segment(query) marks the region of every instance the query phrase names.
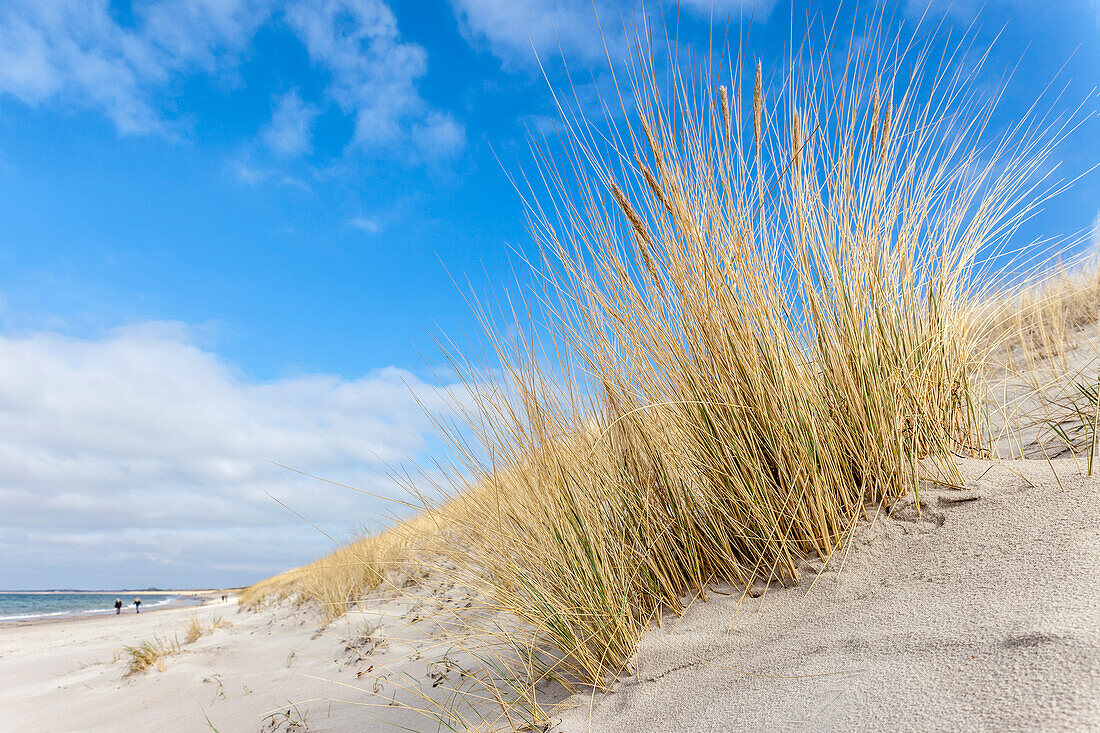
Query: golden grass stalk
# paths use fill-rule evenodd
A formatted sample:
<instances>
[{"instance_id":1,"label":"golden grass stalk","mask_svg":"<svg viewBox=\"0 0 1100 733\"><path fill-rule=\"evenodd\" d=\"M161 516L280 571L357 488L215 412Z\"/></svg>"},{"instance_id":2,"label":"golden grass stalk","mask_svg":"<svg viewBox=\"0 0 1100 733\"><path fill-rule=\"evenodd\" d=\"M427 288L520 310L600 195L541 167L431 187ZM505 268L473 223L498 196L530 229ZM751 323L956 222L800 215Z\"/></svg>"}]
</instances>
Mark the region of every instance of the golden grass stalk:
<instances>
[{"instance_id":1,"label":"golden grass stalk","mask_svg":"<svg viewBox=\"0 0 1100 733\"><path fill-rule=\"evenodd\" d=\"M1045 135L1044 126L1022 124L994 145L984 139L992 108L967 91L968 78L924 59L858 51L839 78L824 56L819 67L794 65L768 115L793 121L789 129L765 130L761 64L755 66L752 143L742 140L741 102L704 106L674 65L669 86L658 83L651 57L639 56L629 80L635 117L612 134L574 116L566 166L545 155L548 205L531 202L531 218L543 256L539 307L508 319L557 324L551 333L490 334L499 358L500 383L487 385L470 376L470 405L456 405L477 441L450 434L467 476L432 513L432 528L409 535L383 533L245 593L245 603L277 590L311 598L336 615L416 550L437 577L467 585L520 623L508 636L515 647L552 647L556 653L537 675L599 686L629 663L640 634L660 613L681 611L686 597L705 594L711 581L795 583L803 558L834 553L868 503L889 502L918 489L922 477L958 481L952 454L981 444L973 382L995 341L987 337L1001 313L986 312L979 258L999 249L1046 194L1031 179L1050 149L1049 141L1011 134Z\"/></svg>"},{"instance_id":2,"label":"golden grass stalk","mask_svg":"<svg viewBox=\"0 0 1100 733\"><path fill-rule=\"evenodd\" d=\"M546 172L554 205L531 208L549 285L541 319L561 325L549 338L559 363L551 369L537 337L496 341L505 384L498 391L475 390L471 420L481 448L463 453L475 488L453 496L446 539L436 550L462 582L481 591L563 655L561 671L594 686L626 665L646 624L717 579L748 583L758 578L794 583L802 558L834 553L867 503L887 502L917 490L922 476L958 481L951 451L967 450L979 440L972 390L973 371L985 360L972 311L984 296L975 272L977 257L1000 246L1035 203L1025 181L1049 147L1007 140L986 160L975 156L991 110L967 94L963 77L917 72L898 79L899 58L876 65L860 56L841 80L814 68L796 69L776 107L793 121L789 130L765 140L760 64L753 93L757 177L742 153L741 123L707 118L726 109L699 106L674 67L673 97L665 99L649 58L642 56L630 77L637 128L613 135L574 126L568 166L578 178L565 182L556 166ZM868 105L862 90L869 77L903 93L879 118L877 86ZM636 179L624 182L617 161L634 159ZM954 123L959 109L972 116L960 135ZM610 148L604 141L636 141L642 146Z\"/></svg>"},{"instance_id":3,"label":"golden grass stalk","mask_svg":"<svg viewBox=\"0 0 1100 733\"><path fill-rule=\"evenodd\" d=\"M731 136L731 128L732 120L730 114L728 95L728 89L724 86L719 86L718 92L719 96L722 115L722 121L727 138Z\"/></svg>"}]
</instances>

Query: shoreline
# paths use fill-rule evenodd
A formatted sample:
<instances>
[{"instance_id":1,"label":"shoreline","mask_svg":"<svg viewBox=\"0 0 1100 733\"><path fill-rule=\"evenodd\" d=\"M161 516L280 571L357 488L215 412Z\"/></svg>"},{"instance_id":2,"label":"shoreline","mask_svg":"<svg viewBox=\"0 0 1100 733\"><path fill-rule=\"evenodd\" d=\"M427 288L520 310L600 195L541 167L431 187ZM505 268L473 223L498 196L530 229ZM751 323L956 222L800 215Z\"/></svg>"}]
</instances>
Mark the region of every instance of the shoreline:
<instances>
[{"instance_id":1,"label":"shoreline","mask_svg":"<svg viewBox=\"0 0 1100 733\"><path fill-rule=\"evenodd\" d=\"M200 608L221 604L221 597L223 593L227 596L226 607L237 598L237 592L213 590L211 591L186 591L182 592L164 591L150 593L142 592L145 596L176 596L166 602L148 605L144 604L141 614L134 612L132 603L124 606L121 614L115 614L113 607L98 611L77 611L38 615L28 615L23 618L0 618L0 630L11 628L23 628L35 626L62 624L72 622L82 622L114 616L139 616L186 608ZM107 595L114 595L115 591L93 593Z\"/></svg>"},{"instance_id":2,"label":"shoreline","mask_svg":"<svg viewBox=\"0 0 1100 733\"><path fill-rule=\"evenodd\" d=\"M70 594L93 595L115 595L119 594L156 596L169 595L203 595L207 594L236 593L240 592L244 588L228 588L224 589L210 588L200 589L159 589L155 590L131 589L97 590L65 589L30 590L0 590L0 595L63 595Z\"/></svg>"}]
</instances>

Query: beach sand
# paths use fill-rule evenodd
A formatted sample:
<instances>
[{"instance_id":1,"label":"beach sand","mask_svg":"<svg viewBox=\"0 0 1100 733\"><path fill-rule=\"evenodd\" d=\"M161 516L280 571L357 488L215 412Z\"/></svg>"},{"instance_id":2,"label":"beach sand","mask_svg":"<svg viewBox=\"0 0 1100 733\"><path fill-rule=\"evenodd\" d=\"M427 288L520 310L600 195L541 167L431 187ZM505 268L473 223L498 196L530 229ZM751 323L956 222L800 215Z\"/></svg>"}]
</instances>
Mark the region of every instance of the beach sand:
<instances>
[{"instance_id":1,"label":"beach sand","mask_svg":"<svg viewBox=\"0 0 1100 733\"><path fill-rule=\"evenodd\" d=\"M111 731L145 729L176 731L306 731L395 730L393 723L412 730L436 730L436 725L422 714L395 706L393 702L424 706L417 694L399 689L410 684L446 703L447 685L459 676L446 660L457 656L430 638L431 622L423 619L441 606L460 606L459 600L440 593L412 588L372 599L369 612L353 611L324 626L317 612L277 603L255 612L240 610L234 596L226 603L215 602L199 607L0 626L0 707L4 712L0 729L16 731ZM180 640L180 654L166 660L166 667L127 676L123 648L155 637ZM184 642L186 622L194 615L207 627L217 617L229 623L189 644ZM374 674L356 675L371 666Z\"/></svg>"},{"instance_id":2,"label":"beach sand","mask_svg":"<svg viewBox=\"0 0 1100 733\"><path fill-rule=\"evenodd\" d=\"M563 715L560 731L893 730L1100 730L1100 478L1084 476L1075 460L1052 461L962 462L969 490L926 489L920 518L910 504L859 528L849 552L834 559L814 583L787 589L771 588L760 598L714 595L643 639L634 674L617 683L612 694L569 701L577 706Z\"/></svg>"}]
</instances>

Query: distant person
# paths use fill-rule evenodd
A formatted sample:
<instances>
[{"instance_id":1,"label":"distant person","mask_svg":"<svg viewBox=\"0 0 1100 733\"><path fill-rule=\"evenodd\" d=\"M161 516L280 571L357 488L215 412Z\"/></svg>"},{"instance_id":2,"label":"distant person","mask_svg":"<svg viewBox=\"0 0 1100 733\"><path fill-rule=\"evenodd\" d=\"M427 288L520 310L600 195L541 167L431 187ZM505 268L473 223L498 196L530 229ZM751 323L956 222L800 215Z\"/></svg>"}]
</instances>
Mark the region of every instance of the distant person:
<instances>
[{"instance_id":1,"label":"distant person","mask_svg":"<svg viewBox=\"0 0 1100 733\"><path fill-rule=\"evenodd\" d=\"M223 603L226 602L227 597L228 596L224 594L221 596L221 600Z\"/></svg>"},{"instance_id":2,"label":"distant person","mask_svg":"<svg viewBox=\"0 0 1100 733\"><path fill-rule=\"evenodd\" d=\"M121 612L122 603L120 598L116 598L114 604L116 611L116 615L119 615Z\"/></svg>"},{"instance_id":3,"label":"distant person","mask_svg":"<svg viewBox=\"0 0 1100 733\"><path fill-rule=\"evenodd\" d=\"M134 602L136 613L140 613L140 607L141 603L142 603L140 598L135 598Z\"/></svg>"}]
</instances>

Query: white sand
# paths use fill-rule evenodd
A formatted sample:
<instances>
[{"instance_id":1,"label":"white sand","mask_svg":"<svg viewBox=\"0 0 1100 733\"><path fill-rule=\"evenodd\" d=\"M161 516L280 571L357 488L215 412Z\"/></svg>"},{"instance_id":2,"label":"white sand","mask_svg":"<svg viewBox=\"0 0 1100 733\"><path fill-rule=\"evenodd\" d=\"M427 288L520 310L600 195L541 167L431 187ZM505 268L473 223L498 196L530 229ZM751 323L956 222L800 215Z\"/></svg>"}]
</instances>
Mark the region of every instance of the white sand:
<instances>
[{"instance_id":1,"label":"white sand","mask_svg":"<svg viewBox=\"0 0 1100 733\"><path fill-rule=\"evenodd\" d=\"M406 684L444 699L447 685L433 686L442 672L450 683L457 675L440 661L447 651L425 639L428 621L409 627L410 620L427 613L417 608L457 603L444 597L432 605L413 588L404 599L378 601L371 613L351 612L322 629L317 614L280 605L257 612L238 611L235 599L202 607L59 621L29 625L0 625L0 729L7 731L122 731L126 730L209 731L211 726L222 733L242 731L307 731L394 730L392 722L413 730L436 730L435 723L421 714L385 704L390 700L417 705L416 695L397 688ZM218 615L233 624L183 646L180 656L168 659L165 671L153 669L126 678L122 647L158 636L184 638L184 625L193 612L206 624ZM346 642L357 637L365 622L375 628L381 620L383 630L373 635L383 642L367 660L372 642L350 651ZM373 671L357 678L356 672L374 665ZM291 725L304 719L306 728Z\"/></svg>"},{"instance_id":2,"label":"white sand","mask_svg":"<svg viewBox=\"0 0 1100 733\"><path fill-rule=\"evenodd\" d=\"M948 490L926 491L927 508L918 520L910 507L861 528L838 576L840 557L813 585L769 591L757 599L715 595L645 639L637 656L637 674L620 682L610 696L570 700L576 707L562 716L561 731L890 730L1100 730L1100 479L1084 477L1073 460L1003 462L966 461L962 464L978 499L947 504L967 493Z\"/></svg>"}]
</instances>

